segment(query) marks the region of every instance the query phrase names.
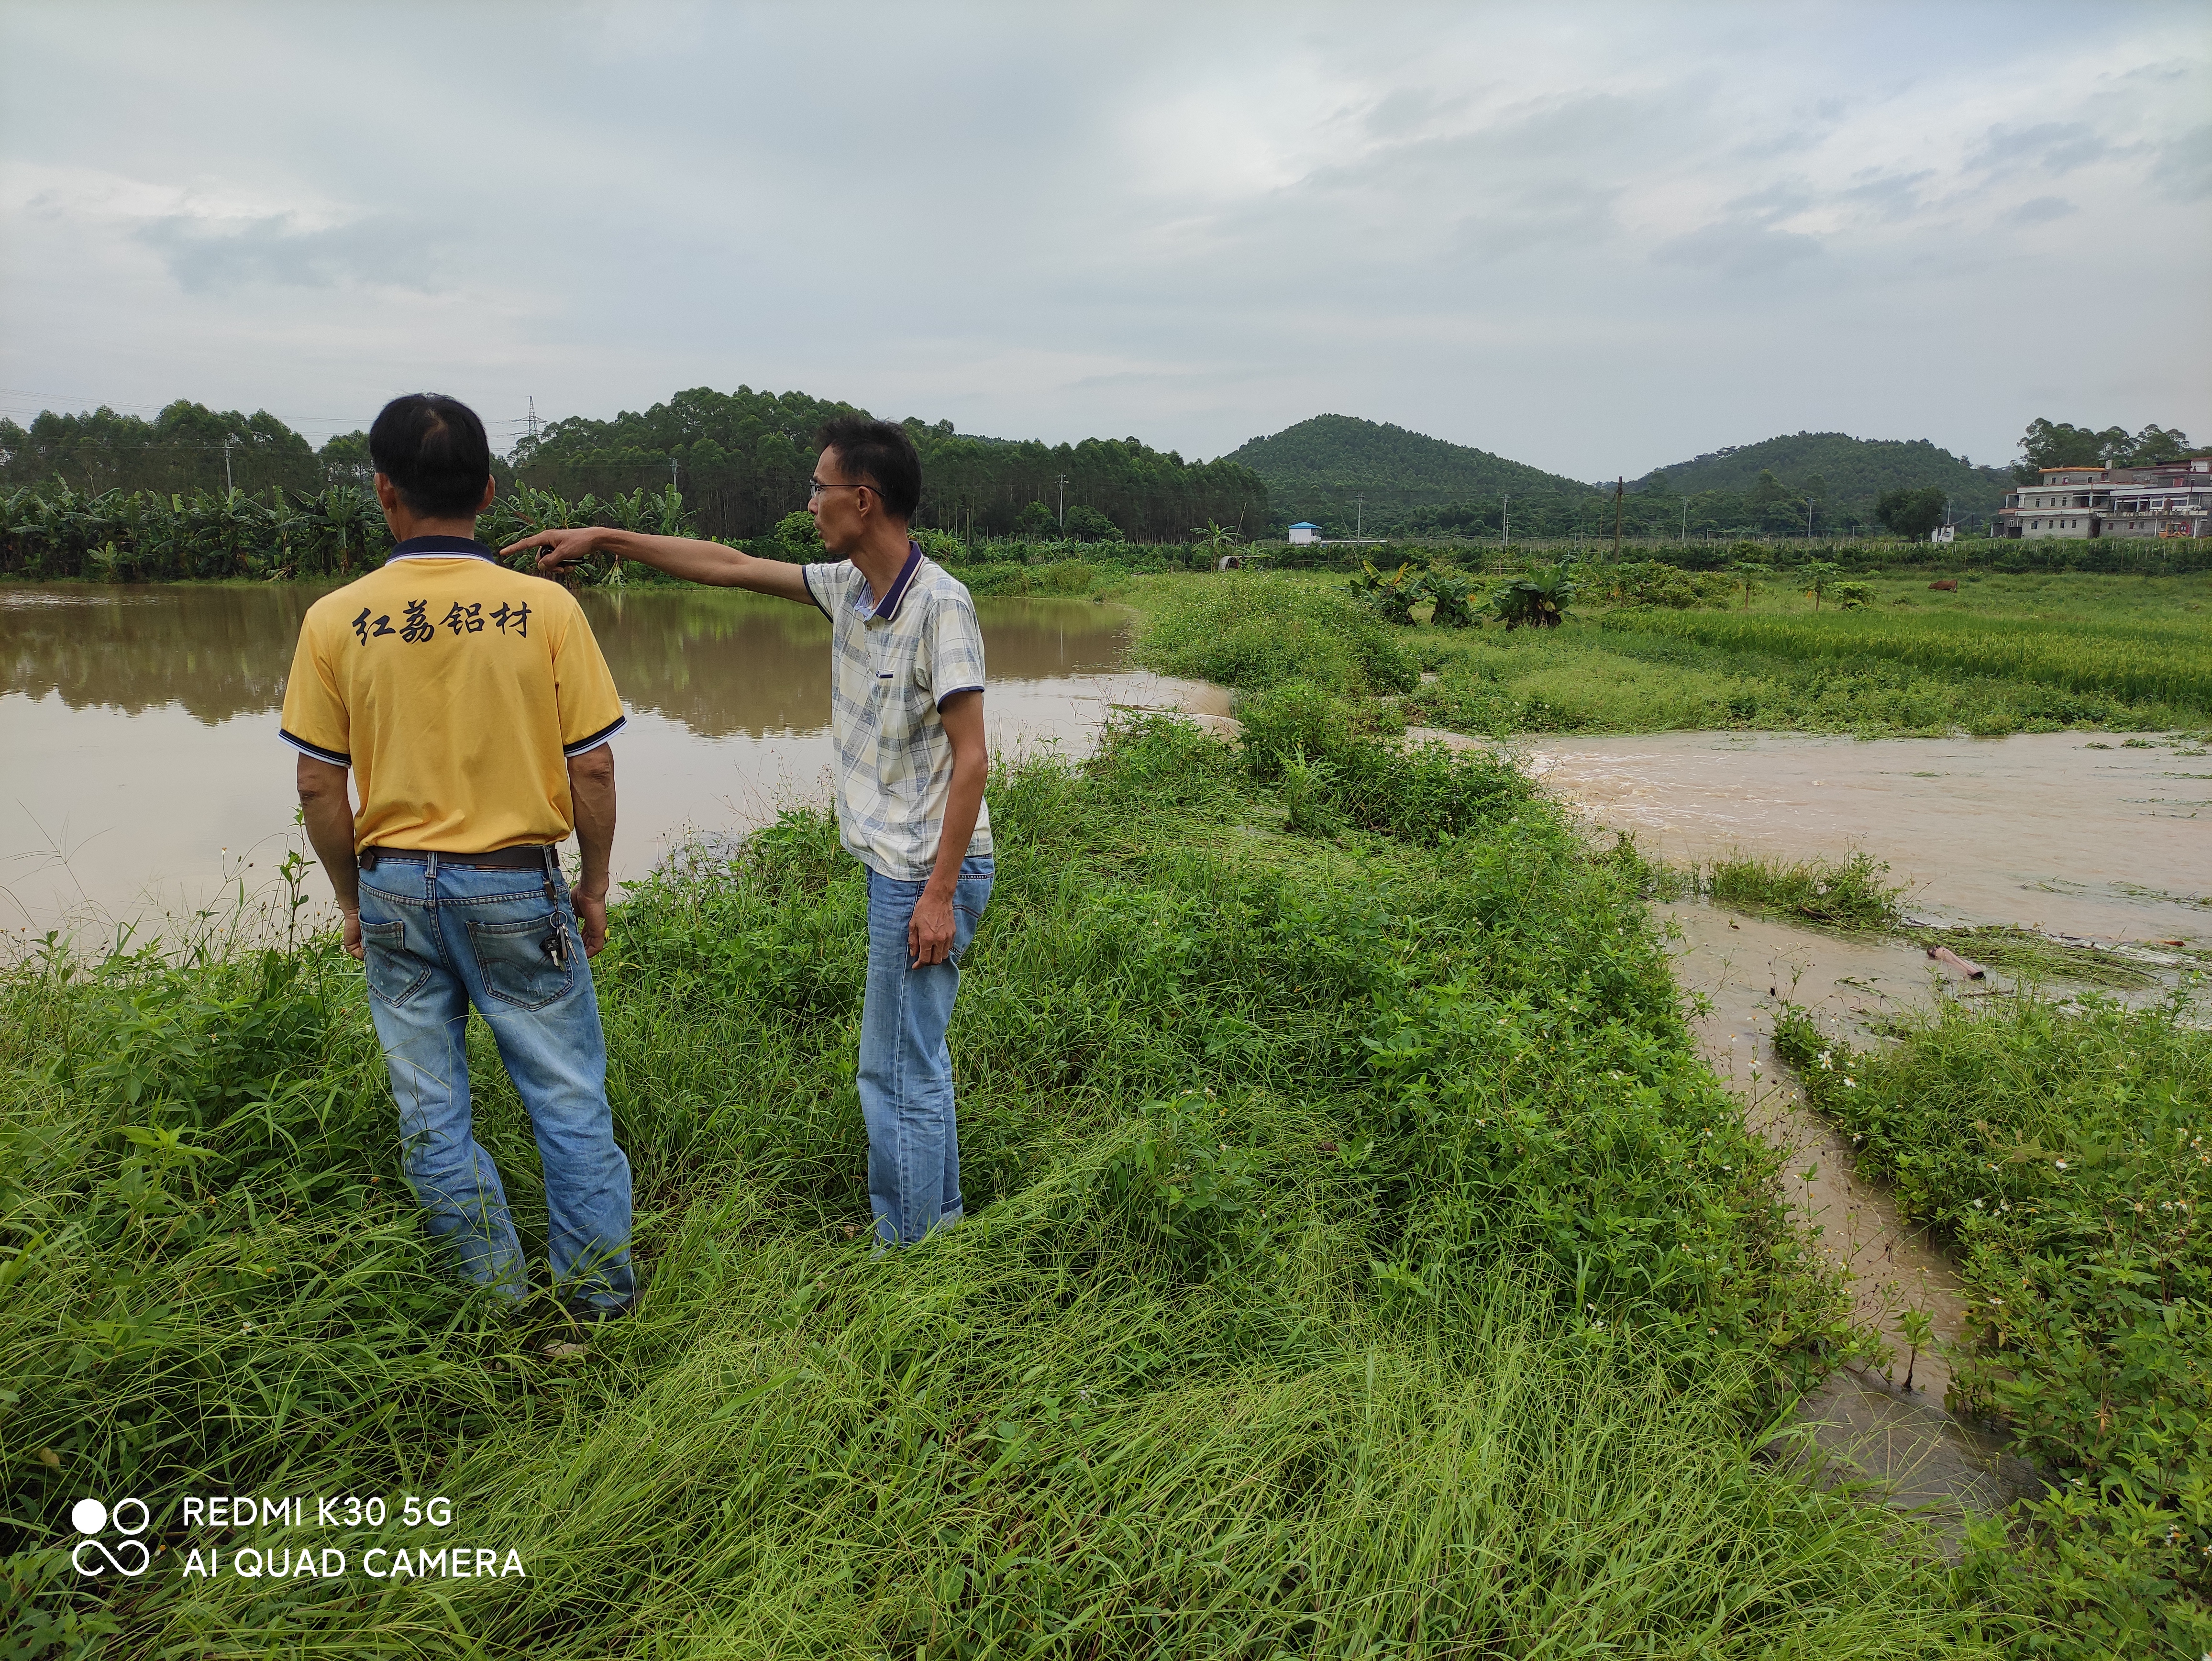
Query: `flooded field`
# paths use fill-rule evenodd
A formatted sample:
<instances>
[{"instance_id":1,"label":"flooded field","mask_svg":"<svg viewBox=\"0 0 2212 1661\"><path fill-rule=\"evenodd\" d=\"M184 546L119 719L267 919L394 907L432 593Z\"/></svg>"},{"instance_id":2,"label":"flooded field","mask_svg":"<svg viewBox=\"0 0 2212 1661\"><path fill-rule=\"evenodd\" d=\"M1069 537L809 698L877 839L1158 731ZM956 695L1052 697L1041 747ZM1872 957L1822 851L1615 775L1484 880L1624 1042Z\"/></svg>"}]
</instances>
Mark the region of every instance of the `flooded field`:
<instances>
[{"instance_id":1,"label":"flooded field","mask_svg":"<svg viewBox=\"0 0 2212 1661\"><path fill-rule=\"evenodd\" d=\"M2003 737L1870 740L1782 733L1697 733L1533 741L1530 764L1549 788L1606 828L1632 832L1647 855L1676 863L1707 861L1738 850L1795 861L1862 849L1890 865L1892 879L1906 883L1905 910L1916 915L2106 940L2212 940L2212 751L2187 741L2069 732Z\"/></svg>"},{"instance_id":2,"label":"flooded field","mask_svg":"<svg viewBox=\"0 0 2212 1661\"><path fill-rule=\"evenodd\" d=\"M130 587L44 585L0 589L0 929L21 940L68 920L91 926L156 917L210 904L241 873L259 888L291 837L293 754L276 739L276 716L301 617L319 592L302 586ZM582 593L631 719L617 747L621 818L615 861L618 878L641 874L688 829L738 830L768 821L781 804L827 799L830 625L813 610L732 592L693 589ZM1006 751L1054 743L1085 750L1113 704L1224 710L1218 691L1125 667L1125 615L1085 601L1008 600L980 604L992 682L986 705L993 745Z\"/></svg>"}]
</instances>

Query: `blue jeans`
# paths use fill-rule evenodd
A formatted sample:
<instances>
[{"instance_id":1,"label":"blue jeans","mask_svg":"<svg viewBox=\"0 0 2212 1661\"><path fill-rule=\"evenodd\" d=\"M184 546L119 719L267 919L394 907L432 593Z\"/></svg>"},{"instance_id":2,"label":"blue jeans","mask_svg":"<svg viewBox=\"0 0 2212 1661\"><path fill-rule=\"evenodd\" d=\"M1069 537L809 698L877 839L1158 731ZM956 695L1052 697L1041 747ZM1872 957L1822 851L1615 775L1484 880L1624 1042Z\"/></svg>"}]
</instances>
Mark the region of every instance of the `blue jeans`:
<instances>
[{"instance_id":1,"label":"blue jeans","mask_svg":"<svg viewBox=\"0 0 2212 1661\"><path fill-rule=\"evenodd\" d=\"M556 1290L571 1301L607 1310L625 1306L635 1290L629 1259L631 1188L629 1164L615 1141L605 1087L605 1053L593 984L566 886L533 870L460 867L386 855L361 878L361 919L373 1018L389 1068L402 1130L404 1170L435 1238L452 1247L466 1279L520 1299L529 1289L521 1252L496 1167L473 1138L465 1031L471 1005L483 1016L530 1116L541 1157L549 1214L549 1257ZM557 936L566 946L557 955L545 948Z\"/></svg>"},{"instance_id":2,"label":"blue jeans","mask_svg":"<svg viewBox=\"0 0 2212 1661\"><path fill-rule=\"evenodd\" d=\"M946 1035L959 983L959 964L988 902L995 868L990 857L969 857L962 865L954 895L955 939L951 958L943 964L912 967L907 929L926 884L868 873L869 956L859 1058L858 1087L869 1144L868 1177L876 1238L884 1245L915 1243L937 1227L959 1221L962 1212L953 1080Z\"/></svg>"}]
</instances>

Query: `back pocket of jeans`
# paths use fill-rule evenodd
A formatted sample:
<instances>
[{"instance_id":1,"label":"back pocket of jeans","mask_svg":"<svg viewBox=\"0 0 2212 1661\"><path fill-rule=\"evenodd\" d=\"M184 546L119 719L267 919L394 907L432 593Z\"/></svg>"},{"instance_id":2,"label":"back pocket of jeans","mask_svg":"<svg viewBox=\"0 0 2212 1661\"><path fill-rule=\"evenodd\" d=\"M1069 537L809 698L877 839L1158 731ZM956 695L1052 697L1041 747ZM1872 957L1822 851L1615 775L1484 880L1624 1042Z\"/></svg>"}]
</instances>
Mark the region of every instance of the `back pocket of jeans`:
<instances>
[{"instance_id":1,"label":"back pocket of jeans","mask_svg":"<svg viewBox=\"0 0 2212 1661\"><path fill-rule=\"evenodd\" d=\"M466 923L471 951L488 994L502 1002L524 1009L542 1008L566 995L573 984L575 960L580 950L563 916L554 911L524 921L493 922L471 920ZM557 934L563 947L558 960L546 950L546 941Z\"/></svg>"},{"instance_id":2,"label":"back pocket of jeans","mask_svg":"<svg viewBox=\"0 0 2212 1661\"><path fill-rule=\"evenodd\" d=\"M392 1007L402 1004L429 979L432 965L406 949L404 920L362 923L362 931L368 983L373 997Z\"/></svg>"}]
</instances>

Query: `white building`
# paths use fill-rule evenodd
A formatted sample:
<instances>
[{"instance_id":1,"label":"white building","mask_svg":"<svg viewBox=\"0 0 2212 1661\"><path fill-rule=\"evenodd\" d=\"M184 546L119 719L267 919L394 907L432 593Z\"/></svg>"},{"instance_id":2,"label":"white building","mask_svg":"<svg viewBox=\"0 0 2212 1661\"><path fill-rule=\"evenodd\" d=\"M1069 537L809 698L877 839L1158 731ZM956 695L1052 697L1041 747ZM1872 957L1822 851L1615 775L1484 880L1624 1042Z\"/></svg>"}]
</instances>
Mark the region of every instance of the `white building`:
<instances>
[{"instance_id":1,"label":"white building","mask_svg":"<svg viewBox=\"0 0 2212 1661\"><path fill-rule=\"evenodd\" d=\"M1311 544L1320 539L1321 527L1314 523L1301 521L1291 525L1288 529L1288 540L1292 544Z\"/></svg>"},{"instance_id":2,"label":"white building","mask_svg":"<svg viewBox=\"0 0 2212 1661\"><path fill-rule=\"evenodd\" d=\"M2067 467L2042 469L2039 483L2010 492L1996 517L1996 533L2003 537L2032 539L2118 536L2141 538L2212 536L2212 455L2146 466L2124 467Z\"/></svg>"}]
</instances>

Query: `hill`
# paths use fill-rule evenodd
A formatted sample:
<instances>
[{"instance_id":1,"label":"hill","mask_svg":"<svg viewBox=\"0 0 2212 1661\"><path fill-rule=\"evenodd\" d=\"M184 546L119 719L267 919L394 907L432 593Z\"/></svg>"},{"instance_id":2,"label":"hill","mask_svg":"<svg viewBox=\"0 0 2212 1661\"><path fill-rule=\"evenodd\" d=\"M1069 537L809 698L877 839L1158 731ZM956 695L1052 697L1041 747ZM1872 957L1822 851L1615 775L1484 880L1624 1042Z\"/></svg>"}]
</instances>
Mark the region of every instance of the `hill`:
<instances>
[{"instance_id":1,"label":"hill","mask_svg":"<svg viewBox=\"0 0 2212 1661\"><path fill-rule=\"evenodd\" d=\"M1279 526L1304 519L1349 532L1357 518L1370 530L1395 528L1418 511L1479 502L1494 503L1504 493L1521 497L1589 495L1589 485L1471 447L1431 437L1393 425L1334 414L1316 417L1271 435L1255 438L1222 459L1247 467L1267 486L1271 517ZM1354 497L1364 496L1364 506L1355 513Z\"/></svg>"},{"instance_id":2,"label":"hill","mask_svg":"<svg viewBox=\"0 0 2212 1661\"><path fill-rule=\"evenodd\" d=\"M1825 484L1824 501L1837 507L1851 506L1867 509L1885 490L1938 486L1951 494L1956 514L1978 520L1996 508L2010 484L2007 468L1977 465L1926 441L1865 440L1838 433L1800 432L1740 447L1730 447L1657 470L1632 483L1632 489L1695 496L1707 492L1750 492L1759 490L1764 475L1799 489L1816 478Z\"/></svg>"}]
</instances>

